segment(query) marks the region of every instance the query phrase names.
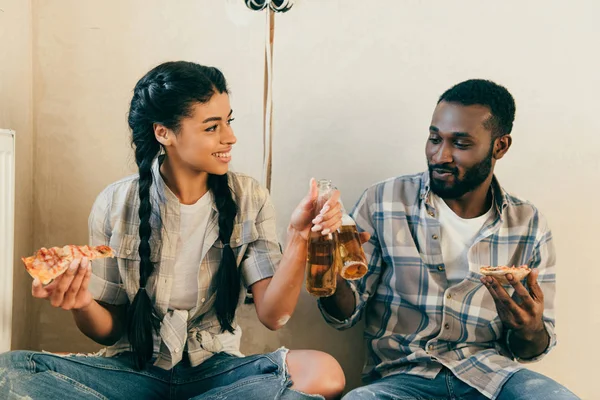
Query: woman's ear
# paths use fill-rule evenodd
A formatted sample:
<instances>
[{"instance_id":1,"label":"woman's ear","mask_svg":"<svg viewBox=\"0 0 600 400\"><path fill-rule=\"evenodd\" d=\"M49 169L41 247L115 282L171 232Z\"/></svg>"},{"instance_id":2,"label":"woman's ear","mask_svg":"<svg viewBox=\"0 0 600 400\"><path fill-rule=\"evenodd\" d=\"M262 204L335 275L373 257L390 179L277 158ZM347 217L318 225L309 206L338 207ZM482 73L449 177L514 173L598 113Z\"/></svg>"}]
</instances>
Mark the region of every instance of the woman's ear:
<instances>
[{"instance_id":1,"label":"woman's ear","mask_svg":"<svg viewBox=\"0 0 600 400\"><path fill-rule=\"evenodd\" d=\"M158 142L165 147L173 144L174 135L172 131L163 125L162 124L154 123L153 126L155 137Z\"/></svg>"}]
</instances>

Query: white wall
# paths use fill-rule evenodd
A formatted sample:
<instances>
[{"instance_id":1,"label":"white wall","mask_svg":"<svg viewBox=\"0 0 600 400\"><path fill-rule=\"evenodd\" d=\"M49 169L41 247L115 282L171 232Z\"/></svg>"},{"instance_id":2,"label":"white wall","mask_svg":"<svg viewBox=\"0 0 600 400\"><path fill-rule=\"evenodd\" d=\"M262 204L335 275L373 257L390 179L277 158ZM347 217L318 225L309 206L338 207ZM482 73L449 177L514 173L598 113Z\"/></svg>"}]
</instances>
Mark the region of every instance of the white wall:
<instances>
[{"instance_id":1,"label":"white wall","mask_svg":"<svg viewBox=\"0 0 600 400\"><path fill-rule=\"evenodd\" d=\"M594 221L599 221L594 199L599 193L599 164L594 151L600 146L598 119L594 118L599 87L597 50L600 28L593 20L600 12L598 1L507 0L502 2L462 1L379 1L375 4L356 0L302 1L289 13L277 17L275 39L275 92L273 194L282 233L292 209L305 192L309 176L332 178L341 190L346 204L350 206L367 186L387 177L423 170L427 129L437 97L448 87L466 78L485 77L506 85L516 98L518 108L513 148L498 167L498 175L506 188L536 203L554 227L560 264L557 311L559 346L545 361L533 367L565 384L584 398L593 398L599 351L590 338L600 327L600 319L589 300L600 279L593 257ZM232 86L238 144L234 154L234 168L260 178L261 165L264 14L251 14L245 26L235 26L226 12L226 2L189 0L166 3L158 0L52 2L33 0L35 69L34 73L36 145L35 246L86 242L86 218L95 195L107 184L132 170L125 115L134 82L155 63L175 59L185 59L221 67ZM282 344L294 348L318 348L332 352L344 366L351 387L357 384L362 361L361 328L339 333L326 326L317 313L313 299L304 293L298 310L286 328L273 334L259 325L249 306L240 313L245 332L243 347L249 353L272 350ZM70 322L70 315L37 302L39 315L37 347L53 350L83 351L95 348Z\"/></svg>"},{"instance_id":2,"label":"white wall","mask_svg":"<svg viewBox=\"0 0 600 400\"><path fill-rule=\"evenodd\" d=\"M13 283L12 347L17 348L30 347L30 328L31 302L29 276L21 265L20 256L28 254L33 250L32 189L33 172L32 151L33 136L32 117L32 33L31 0L0 0L0 128L9 128L16 131L16 156L15 243L15 267Z\"/></svg>"},{"instance_id":3,"label":"white wall","mask_svg":"<svg viewBox=\"0 0 600 400\"><path fill-rule=\"evenodd\" d=\"M593 200L600 195L600 164L597 153L600 143L598 111L600 86L598 48L600 28L595 19L600 13L600 1L519 1L485 2L476 0L415 2L387 0L365 7L366 1L330 1L306 2L277 20L275 60L276 69L275 148L273 197L282 221L304 191L306 178L314 175L333 179L341 190L346 203L354 203L366 187L387 177L421 171L425 168L424 150L431 114L440 94L454 84L469 78L489 78L506 86L516 98L517 106L513 148L498 165L497 173L505 188L534 202L549 219L556 239L559 264L558 273L557 324L559 346L545 361L531 367L564 383L586 399L595 398L594 379L600 369L596 361L600 352L588 339L600 326L600 314L594 310L589 298L597 291L600 274L594 253L595 230L600 214ZM346 371L353 370L356 357L336 348L335 355L345 363ZM318 324L311 337L330 335L330 343L340 342L337 335ZM315 310L304 318L318 318ZM297 327L305 323L296 319Z\"/></svg>"},{"instance_id":4,"label":"white wall","mask_svg":"<svg viewBox=\"0 0 600 400\"><path fill-rule=\"evenodd\" d=\"M228 78L232 91L232 101L235 112L239 147L234 164L236 168L258 177L261 171L263 60L263 17L250 13L247 27L238 29L230 22L225 7L215 7L211 0L170 2L141 0L124 2L119 0L82 2L75 0L56 2L34 0L35 51L35 125L39 133L36 143L36 168L35 185L39 189L34 199L36 214L35 247L87 242L87 217L95 197L107 184L134 171L133 155L130 150L126 114L135 82L151 68L161 62L181 59L219 66ZM35 340L39 349L83 351L98 347L78 332L69 313L54 309L44 302L35 302L40 323Z\"/></svg>"}]
</instances>

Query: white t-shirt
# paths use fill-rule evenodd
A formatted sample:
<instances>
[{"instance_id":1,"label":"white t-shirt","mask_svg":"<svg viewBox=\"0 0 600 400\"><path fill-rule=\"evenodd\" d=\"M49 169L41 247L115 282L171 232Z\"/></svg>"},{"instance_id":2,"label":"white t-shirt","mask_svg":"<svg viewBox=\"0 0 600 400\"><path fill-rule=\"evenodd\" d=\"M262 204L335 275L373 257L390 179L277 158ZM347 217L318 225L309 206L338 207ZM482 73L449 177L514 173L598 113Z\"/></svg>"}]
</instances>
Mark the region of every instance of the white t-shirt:
<instances>
[{"instance_id":1,"label":"white t-shirt","mask_svg":"<svg viewBox=\"0 0 600 400\"><path fill-rule=\"evenodd\" d=\"M191 205L180 204L180 229L177 247L177 253L174 270L175 271L169 306L171 310L190 310L196 305L198 294L198 276L200 265L202 261L202 252L204 239L212 209L213 198L212 194L209 190L205 195L200 198L195 204Z\"/></svg>"},{"instance_id":2,"label":"white t-shirt","mask_svg":"<svg viewBox=\"0 0 600 400\"><path fill-rule=\"evenodd\" d=\"M467 275L469 270L468 253L476 238L482 228L494 214L494 210L493 206L482 216L470 219L464 219L456 215L448 205L438 196L431 194L432 198L433 204L437 211L438 218L441 228L441 235L440 242L442 251L442 255L446 269L446 275L450 285L454 285L460 283Z\"/></svg>"}]
</instances>

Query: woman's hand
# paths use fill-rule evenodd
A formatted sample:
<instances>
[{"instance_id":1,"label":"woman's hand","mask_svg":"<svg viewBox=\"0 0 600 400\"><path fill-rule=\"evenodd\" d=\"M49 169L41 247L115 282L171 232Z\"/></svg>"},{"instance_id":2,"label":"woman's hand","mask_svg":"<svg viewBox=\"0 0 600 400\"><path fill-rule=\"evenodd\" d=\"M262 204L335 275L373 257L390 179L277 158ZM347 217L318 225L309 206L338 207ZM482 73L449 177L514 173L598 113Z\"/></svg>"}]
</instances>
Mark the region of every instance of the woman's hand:
<instances>
[{"instance_id":1,"label":"woman's hand","mask_svg":"<svg viewBox=\"0 0 600 400\"><path fill-rule=\"evenodd\" d=\"M340 194L339 190L334 190L330 199L326 202L321 210L316 210L316 201L318 197L318 190L314 177L310 182L309 192L302 200L293 212L290 223L290 228L300 233L300 235L307 241L311 230L314 232L320 232L325 235L335 231L341 226L342 215L341 206L339 202Z\"/></svg>"}]
</instances>

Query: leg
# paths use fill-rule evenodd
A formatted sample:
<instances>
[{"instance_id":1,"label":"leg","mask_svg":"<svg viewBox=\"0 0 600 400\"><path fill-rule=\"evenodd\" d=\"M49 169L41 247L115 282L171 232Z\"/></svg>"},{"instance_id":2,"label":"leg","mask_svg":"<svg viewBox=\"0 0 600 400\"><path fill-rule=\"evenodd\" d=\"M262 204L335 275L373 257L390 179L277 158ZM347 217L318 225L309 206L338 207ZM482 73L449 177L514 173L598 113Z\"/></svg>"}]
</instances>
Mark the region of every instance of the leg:
<instances>
[{"instance_id":1,"label":"leg","mask_svg":"<svg viewBox=\"0 0 600 400\"><path fill-rule=\"evenodd\" d=\"M272 399L277 400L292 400L323 399L322 396L306 394L290 388L292 384L286 363L287 349L280 349L275 352L244 357L237 357L225 354L217 354L196 367L182 367L181 371L175 371L175 376L172 382L176 387L176 391L172 398L191 398L195 400L235 399L254 400Z\"/></svg>"},{"instance_id":2,"label":"leg","mask_svg":"<svg viewBox=\"0 0 600 400\"><path fill-rule=\"evenodd\" d=\"M580 399L566 388L555 381L545 376L527 369L524 369L517 372L509 378L502 388L501 392L497 399L500 400L536 400L540 399L544 400L548 399L557 400L576 400Z\"/></svg>"},{"instance_id":3,"label":"leg","mask_svg":"<svg viewBox=\"0 0 600 400\"><path fill-rule=\"evenodd\" d=\"M343 400L420 400L424 399L431 400L445 400L449 398L448 388L446 382L446 374L442 372L437 375L435 379L429 379L418 376L405 374L398 374L385 377L365 386L353 390L344 396Z\"/></svg>"},{"instance_id":4,"label":"leg","mask_svg":"<svg viewBox=\"0 0 600 400\"><path fill-rule=\"evenodd\" d=\"M299 391L310 394L318 394L324 396L326 400L339 398L341 395L345 386L345 375L339 363L330 355L323 352L311 350L294 350L289 352L287 359L288 370L293 383L292 388Z\"/></svg>"},{"instance_id":5,"label":"leg","mask_svg":"<svg viewBox=\"0 0 600 400\"><path fill-rule=\"evenodd\" d=\"M63 400L80 399L130 399L135 398L156 399L163 398L163 393L168 393L168 383L163 382L149 371L142 373L131 368L130 358L126 355L110 358L91 356L59 356L55 354L24 351L15 351L0 355L0 399L59 399Z\"/></svg>"}]
</instances>

